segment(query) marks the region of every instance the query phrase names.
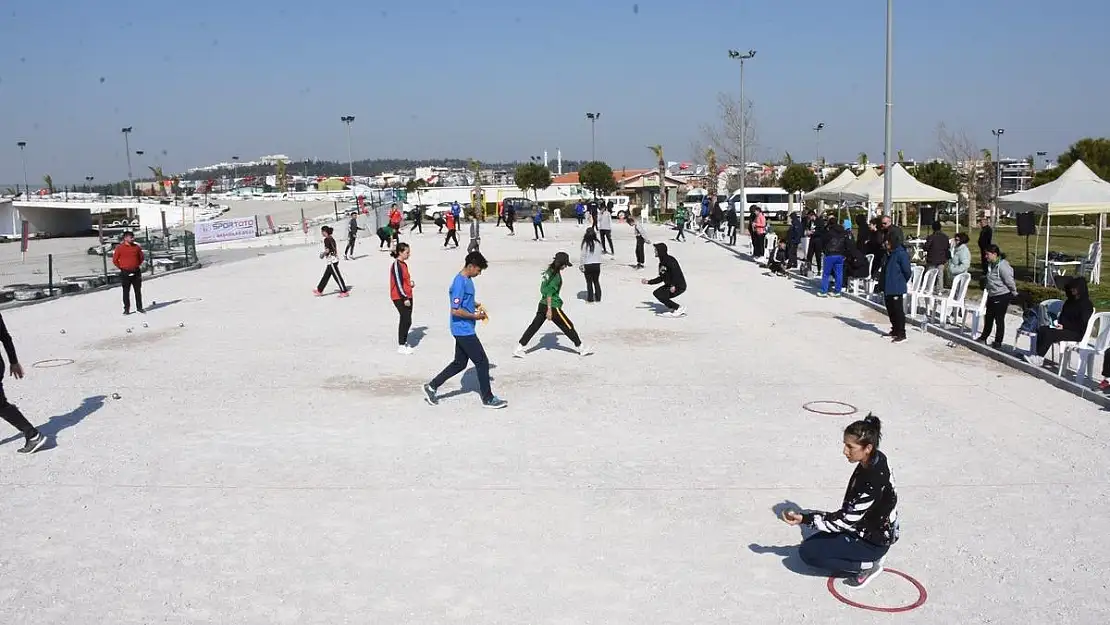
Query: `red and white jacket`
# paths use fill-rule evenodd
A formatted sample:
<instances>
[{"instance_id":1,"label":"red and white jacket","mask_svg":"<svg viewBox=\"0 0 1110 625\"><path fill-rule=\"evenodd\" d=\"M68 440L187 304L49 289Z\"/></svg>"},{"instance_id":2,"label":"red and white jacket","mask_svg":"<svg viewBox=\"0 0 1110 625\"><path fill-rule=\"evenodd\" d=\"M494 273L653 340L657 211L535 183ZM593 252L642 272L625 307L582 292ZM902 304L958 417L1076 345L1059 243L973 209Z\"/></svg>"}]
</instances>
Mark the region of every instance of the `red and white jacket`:
<instances>
[{"instance_id":1,"label":"red and white jacket","mask_svg":"<svg viewBox=\"0 0 1110 625\"><path fill-rule=\"evenodd\" d=\"M391 299L395 301L413 298L413 287L407 263L397 260L392 265L390 271L390 287Z\"/></svg>"}]
</instances>

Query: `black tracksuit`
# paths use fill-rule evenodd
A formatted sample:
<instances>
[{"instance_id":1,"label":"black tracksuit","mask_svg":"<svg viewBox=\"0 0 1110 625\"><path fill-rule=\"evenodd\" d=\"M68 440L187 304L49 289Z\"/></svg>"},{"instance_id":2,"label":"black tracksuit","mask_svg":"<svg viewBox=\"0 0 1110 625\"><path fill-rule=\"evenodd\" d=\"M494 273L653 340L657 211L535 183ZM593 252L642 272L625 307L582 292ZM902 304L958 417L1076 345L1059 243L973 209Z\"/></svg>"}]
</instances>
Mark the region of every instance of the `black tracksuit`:
<instances>
[{"instance_id":1,"label":"black tracksuit","mask_svg":"<svg viewBox=\"0 0 1110 625\"><path fill-rule=\"evenodd\" d=\"M354 255L355 247L358 231L364 229L358 226L357 217L352 217L349 223L348 238L348 242L344 252L344 257L352 256Z\"/></svg>"},{"instance_id":2,"label":"black tracksuit","mask_svg":"<svg viewBox=\"0 0 1110 625\"><path fill-rule=\"evenodd\" d=\"M8 402L2 383L0 381L0 417L20 431L28 441L38 436L39 432L24 416L16 406ZM9 363L16 364L18 360L13 340L7 329L2 316L0 316L0 340ZM2 376L5 366L4 360L0 357L0 376Z\"/></svg>"},{"instance_id":3,"label":"black tracksuit","mask_svg":"<svg viewBox=\"0 0 1110 625\"><path fill-rule=\"evenodd\" d=\"M664 253L659 255L659 276L648 281L648 285L663 284L652 293L662 304L672 311L679 309L680 305L672 300L686 291L687 285L679 263L674 257Z\"/></svg>"},{"instance_id":4,"label":"black tracksuit","mask_svg":"<svg viewBox=\"0 0 1110 625\"><path fill-rule=\"evenodd\" d=\"M981 263L981 267L984 278L984 280L987 273L988 265L986 258L986 249L992 245L993 231L990 226L985 226L980 231L977 242L980 253Z\"/></svg>"}]
</instances>

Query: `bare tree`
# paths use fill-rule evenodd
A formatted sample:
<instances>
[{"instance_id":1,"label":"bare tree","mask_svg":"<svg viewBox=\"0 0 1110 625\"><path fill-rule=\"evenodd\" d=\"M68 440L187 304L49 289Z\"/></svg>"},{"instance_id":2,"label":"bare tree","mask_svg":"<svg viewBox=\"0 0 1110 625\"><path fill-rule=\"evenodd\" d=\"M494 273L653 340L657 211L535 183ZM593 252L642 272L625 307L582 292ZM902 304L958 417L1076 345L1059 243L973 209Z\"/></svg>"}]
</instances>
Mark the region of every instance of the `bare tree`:
<instances>
[{"instance_id":1,"label":"bare tree","mask_svg":"<svg viewBox=\"0 0 1110 625\"><path fill-rule=\"evenodd\" d=\"M740 101L729 93L720 92L717 97L718 109L718 120L712 124L703 124L701 128L702 139L714 149L719 157L723 156L730 163L740 163L750 160L750 155L755 154L758 146L755 120L752 114L753 104L749 99L744 107L745 115L742 121ZM745 130L745 148L747 155L740 154L741 134ZM702 154L700 150L694 154Z\"/></svg>"},{"instance_id":2,"label":"bare tree","mask_svg":"<svg viewBox=\"0 0 1110 625\"><path fill-rule=\"evenodd\" d=\"M989 151L980 150L964 131L950 131L943 122L938 127L938 147L941 158L951 164L957 172L959 183L959 197L967 208L968 228L973 227L979 202L986 203L990 196L989 184L985 184L985 177L979 164L981 159L990 160Z\"/></svg>"}]
</instances>

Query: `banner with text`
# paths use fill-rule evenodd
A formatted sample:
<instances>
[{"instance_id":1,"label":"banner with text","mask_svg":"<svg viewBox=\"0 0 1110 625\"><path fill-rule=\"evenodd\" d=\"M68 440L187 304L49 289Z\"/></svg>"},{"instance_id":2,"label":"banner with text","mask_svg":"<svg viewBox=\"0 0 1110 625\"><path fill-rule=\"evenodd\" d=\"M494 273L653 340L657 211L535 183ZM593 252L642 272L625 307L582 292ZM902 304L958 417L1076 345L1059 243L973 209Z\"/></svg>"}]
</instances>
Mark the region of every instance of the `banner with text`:
<instances>
[{"instance_id":1,"label":"banner with text","mask_svg":"<svg viewBox=\"0 0 1110 625\"><path fill-rule=\"evenodd\" d=\"M257 234L257 225L256 216L242 218L204 221L195 223L195 240L196 244L231 241L248 238L254 238Z\"/></svg>"}]
</instances>

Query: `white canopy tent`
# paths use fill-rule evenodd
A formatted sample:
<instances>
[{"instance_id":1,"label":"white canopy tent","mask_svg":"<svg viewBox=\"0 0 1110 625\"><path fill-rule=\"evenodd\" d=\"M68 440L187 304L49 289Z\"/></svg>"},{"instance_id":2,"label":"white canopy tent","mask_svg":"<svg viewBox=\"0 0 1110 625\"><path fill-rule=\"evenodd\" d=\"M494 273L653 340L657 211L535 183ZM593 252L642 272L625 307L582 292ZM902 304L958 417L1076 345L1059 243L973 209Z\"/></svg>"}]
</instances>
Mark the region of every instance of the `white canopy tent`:
<instances>
[{"instance_id":1,"label":"white canopy tent","mask_svg":"<svg viewBox=\"0 0 1110 625\"><path fill-rule=\"evenodd\" d=\"M901 164L895 163L888 174L892 176L892 203L945 202L957 202L957 195L925 184L919 181L906 171ZM866 172L857 181L840 192L841 199L876 203L882 203L884 199L884 178L876 175L868 182L861 184Z\"/></svg>"},{"instance_id":2,"label":"white canopy tent","mask_svg":"<svg viewBox=\"0 0 1110 625\"><path fill-rule=\"evenodd\" d=\"M832 180L805 194L805 199L810 200L835 201L839 199L839 190L858 179L850 169L844 169L841 173Z\"/></svg>"},{"instance_id":3,"label":"white canopy tent","mask_svg":"<svg viewBox=\"0 0 1110 625\"><path fill-rule=\"evenodd\" d=\"M1051 234L1051 220L1054 216L1099 214L1098 235L1098 249L1091 272L1092 281L1099 284L1102 252L1102 234L1106 213L1110 212L1110 183L1101 179L1079 159L1056 180L1035 188L999 197L997 201L999 208L1017 213L1028 212L1046 215L1045 281L1047 286L1049 278L1049 245Z\"/></svg>"},{"instance_id":4,"label":"white canopy tent","mask_svg":"<svg viewBox=\"0 0 1110 625\"><path fill-rule=\"evenodd\" d=\"M851 198L847 197L856 190L864 188L873 181L880 179L879 175L873 167L866 167L863 172L856 179L849 182L837 191L832 199L841 200L847 200Z\"/></svg>"}]
</instances>

